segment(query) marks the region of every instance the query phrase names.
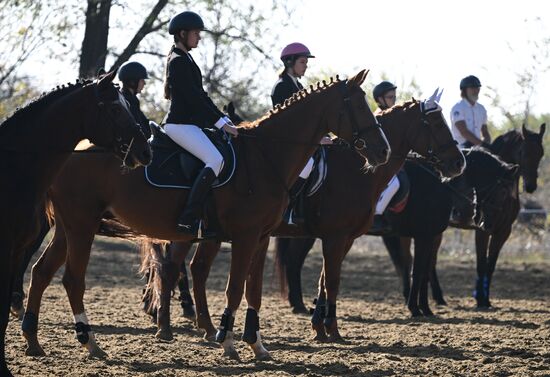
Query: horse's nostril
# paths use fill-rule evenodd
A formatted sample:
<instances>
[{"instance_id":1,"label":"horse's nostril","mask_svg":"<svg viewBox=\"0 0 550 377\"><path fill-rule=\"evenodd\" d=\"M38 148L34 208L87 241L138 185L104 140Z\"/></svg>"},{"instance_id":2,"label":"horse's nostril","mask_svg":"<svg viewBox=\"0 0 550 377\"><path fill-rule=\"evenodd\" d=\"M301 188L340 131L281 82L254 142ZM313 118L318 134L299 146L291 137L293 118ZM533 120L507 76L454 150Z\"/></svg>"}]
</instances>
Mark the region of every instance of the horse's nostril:
<instances>
[{"instance_id":1,"label":"horse's nostril","mask_svg":"<svg viewBox=\"0 0 550 377\"><path fill-rule=\"evenodd\" d=\"M456 163L456 167L457 169L461 169L463 165L463 160L459 159L461 160L457 160Z\"/></svg>"}]
</instances>

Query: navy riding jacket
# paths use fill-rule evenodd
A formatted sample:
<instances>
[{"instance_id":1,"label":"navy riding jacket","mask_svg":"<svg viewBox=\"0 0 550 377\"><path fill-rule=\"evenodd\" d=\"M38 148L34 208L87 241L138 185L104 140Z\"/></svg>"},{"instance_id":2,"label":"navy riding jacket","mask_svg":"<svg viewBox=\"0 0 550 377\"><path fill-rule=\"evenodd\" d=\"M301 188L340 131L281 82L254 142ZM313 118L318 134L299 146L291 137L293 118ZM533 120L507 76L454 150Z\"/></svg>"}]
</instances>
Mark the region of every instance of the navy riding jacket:
<instances>
[{"instance_id":1,"label":"navy riding jacket","mask_svg":"<svg viewBox=\"0 0 550 377\"><path fill-rule=\"evenodd\" d=\"M297 86L289 75L285 73L277 82L274 87L272 91L271 97L273 106L284 103L285 100L289 98L295 93L299 91L304 88L303 87L298 80L297 82L296 80Z\"/></svg>"},{"instance_id":2,"label":"navy riding jacket","mask_svg":"<svg viewBox=\"0 0 550 377\"><path fill-rule=\"evenodd\" d=\"M149 124L149 120L143 113L140 108L140 104L139 100L136 95L126 88L122 88L121 92L126 100L128 101L129 105L130 111L142 130L142 131L147 139L151 136L151 132Z\"/></svg>"}]
</instances>

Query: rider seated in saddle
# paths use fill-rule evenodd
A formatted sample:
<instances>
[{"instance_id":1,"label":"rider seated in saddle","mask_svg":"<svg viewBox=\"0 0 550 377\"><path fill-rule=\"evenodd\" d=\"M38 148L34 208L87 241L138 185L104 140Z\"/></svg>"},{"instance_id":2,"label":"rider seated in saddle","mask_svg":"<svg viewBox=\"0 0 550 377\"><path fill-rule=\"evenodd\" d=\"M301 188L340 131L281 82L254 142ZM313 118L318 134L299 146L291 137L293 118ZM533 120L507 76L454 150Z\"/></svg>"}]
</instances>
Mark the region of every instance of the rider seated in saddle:
<instances>
[{"instance_id":1,"label":"rider seated in saddle","mask_svg":"<svg viewBox=\"0 0 550 377\"><path fill-rule=\"evenodd\" d=\"M478 101L481 84L480 80L475 76L471 75L463 78L460 82L461 100L452 107L451 114L451 119L452 125L451 130L454 138L462 148L467 148L478 145L488 148L491 142L491 138L487 126L487 113L485 108ZM463 225L474 225L473 223L463 224L463 221L451 217L451 222ZM471 213L475 213L473 207Z\"/></svg>"},{"instance_id":2,"label":"rider seated in saddle","mask_svg":"<svg viewBox=\"0 0 550 377\"><path fill-rule=\"evenodd\" d=\"M197 46L201 38L200 34L204 27L203 21L199 15L193 12L185 11L173 17L169 24L169 33L174 37L174 43L167 57L164 90L165 98L171 101L169 112L164 119L164 129L166 133L172 140L205 163L204 167L197 176L192 186L184 209L177 221L177 229L182 232L197 237L201 221L204 205L212 184L222 169L224 162L222 155L201 129L214 127L223 130L233 136L238 136L238 130L224 113L217 108L203 88L201 71L190 54L190 50Z\"/></svg>"},{"instance_id":3,"label":"rider seated in saddle","mask_svg":"<svg viewBox=\"0 0 550 377\"><path fill-rule=\"evenodd\" d=\"M302 84L298 81L306 72L309 58L315 58L304 44L296 42L283 47L280 57L284 65L284 69L279 75L279 79L273 88L271 95L273 106L281 105L295 93L303 89ZM300 195L312 171L314 163L313 158L310 158L299 175L298 179L291 188L289 192L290 202L284 215L284 219L287 223L292 225L304 223L303 200L300 199ZM321 142L321 144L332 144L331 138L326 137Z\"/></svg>"},{"instance_id":4,"label":"rider seated in saddle","mask_svg":"<svg viewBox=\"0 0 550 377\"><path fill-rule=\"evenodd\" d=\"M140 108L140 102L136 95L141 93L145 85L145 81L148 77L146 68L141 64L137 62L127 62L122 65L118 71L118 78L122 83L122 87L121 92L128 103L131 112L147 139L151 136L151 132L148 118L143 113Z\"/></svg>"},{"instance_id":5,"label":"rider seated in saddle","mask_svg":"<svg viewBox=\"0 0 550 377\"><path fill-rule=\"evenodd\" d=\"M380 234L390 231L390 225L383 214L385 210L392 198L398 190L400 186L399 180L395 174L390 180L383 192L381 194L376 205L373 223L369 231L374 234ZM378 106L374 114L378 115L384 110L388 109L394 106L396 102L396 91L397 87L392 83L388 81L383 81L373 88L373 96Z\"/></svg>"}]
</instances>

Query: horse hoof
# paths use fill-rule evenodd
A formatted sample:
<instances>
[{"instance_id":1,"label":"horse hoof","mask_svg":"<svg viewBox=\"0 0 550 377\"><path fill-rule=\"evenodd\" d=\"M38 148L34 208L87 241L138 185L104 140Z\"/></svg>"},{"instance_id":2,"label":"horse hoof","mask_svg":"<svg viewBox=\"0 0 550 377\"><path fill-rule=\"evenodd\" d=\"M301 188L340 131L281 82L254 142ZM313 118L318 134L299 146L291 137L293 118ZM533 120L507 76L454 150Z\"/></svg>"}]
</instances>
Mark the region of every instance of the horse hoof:
<instances>
[{"instance_id":1,"label":"horse hoof","mask_svg":"<svg viewBox=\"0 0 550 377\"><path fill-rule=\"evenodd\" d=\"M164 330L159 329L155 335L156 338L162 341L172 341L173 339L173 335L171 330L164 329Z\"/></svg>"},{"instance_id":2,"label":"horse hoof","mask_svg":"<svg viewBox=\"0 0 550 377\"><path fill-rule=\"evenodd\" d=\"M423 316L426 317L433 317L435 316L433 312L429 309L423 309L425 310L421 310Z\"/></svg>"},{"instance_id":3,"label":"horse hoof","mask_svg":"<svg viewBox=\"0 0 550 377\"><path fill-rule=\"evenodd\" d=\"M309 315L310 313L310 311L303 305L299 306L296 306L292 307L292 313L295 314L300 314Z\"/></svg>"},{"instance_id":4,"label":"horse hoof","mask_svg":"<svg viewBox=\"0 0 550 377\"><path fill-rule=\"evenodd\" d=\"M215 330L210 332L205 332L204 336L202 337L206 340L210 342L214 342L216 341L215 339L216 335L216 331Z\"/></svg>"},{"instance_id":5,"label":"horse hoof","mask_svg":"<svg viewBox=\"0 0 550 377\"><path fill-rule=\"evenodd\" d=\"M343 343L345 342L343 338L339 333L340 332L335 332L337 333L329 334L328 338L328 342L335 343Z\"/></svg>"},{"instance_id":6,"label":"horse hoof","mask_svg":"<svg viewBox=\"0 0 550 377\"><path fill-rule=\"evenodd\" d=\"M46 354L40 345L35 345L31 346L29 345L26 350L25 353L25 355L29 356L38 357L46 356Z\"/></svg>"},{"instance_id":7,"label":"horse hoof","mask_svg":"<svg viewBox=\"0 0 550 377\"><path fill-rule=\"evenodd\" d=\"M328 342L328 338L326 334L321 333L317 333L313 338L312 340L319 342L324 343Z\"/></svg>"},{"instance_id":8,"label":"horse hoof","mask_svg":"<svg viewBox=\"0 0 550 377\"><path fill-rule=\"evenodd\" d=\"M94 347L89 350L89 356L90 358L103 359L107 358L107 353L100 348L98 347Z\"/></svg>"},{"instance_id":9,"label":"horse hoof","mask_svg":"<svg viewBox=\"0 0 550 377\"><path fill-rule=\"evenodd\" d=\"M224 349L224 351L222 356L240 362L241 360L239 355L237 351L233 348L229 349Z\"/></svg>"},{"instance_id":10,"label":"horse hoof","mask_svg":"<svg viewBox=\"0 0 550 377\"><path fill-rule=\"evenodd\" d=\"M256 354L256 356L255 356L258 361L265 361L272 360L272 358L269 352L267 351Z\"/></svg>"}]
</instances>

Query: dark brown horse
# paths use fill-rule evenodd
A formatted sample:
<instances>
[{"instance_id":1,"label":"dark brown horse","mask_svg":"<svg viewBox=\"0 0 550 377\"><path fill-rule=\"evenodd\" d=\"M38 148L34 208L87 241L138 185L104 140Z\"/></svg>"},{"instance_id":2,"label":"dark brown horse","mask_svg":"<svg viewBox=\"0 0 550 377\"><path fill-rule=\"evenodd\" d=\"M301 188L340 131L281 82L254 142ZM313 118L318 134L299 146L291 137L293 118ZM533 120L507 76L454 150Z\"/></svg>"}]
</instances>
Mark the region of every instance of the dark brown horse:
<instances>
[{"instance_id":1,"label":"dark brown horse","mask_svg":"<svg viewBox=\"0 0 550 377\"><path fill-rule=\"evenodd\" d=\"M112 82L116 72L112 72L97 82L83 82L59 88L37 99L25 107L17 111L0 125L0 168L4 177L0 187L0 376L11 376L5 361L5 334L9 313L13 276L19 264L19 252L37 236L39 226L37 214L44 211L44 197L47 189L79 141L86 138L96 144L114 152L129 167L149 163L151 155L147 142Z\"/></svg>"},{"instance_id":2,"label":"dark brown horse","mask_svg":"<svg viewBox=\"0 0 550 377\"><path fill-rule=\"evenodd\" d=\"M477 269L478 277L476 282L474 295L479 308L490 308L489 293L490 282L494 272L499 252L510 235L512 223L516 220L519 210L519 176L515 176L512 189L515 194L509 197L506 206L494 205L484 209L484 229L475 229L476 235ZM511 131L500 136L490 145L490 150L506 162L518 164L520 168L519 172L523 179L525 191L532 193L537 187L538 167L543 154L542 138L545 131L544 123L540 128L539 133L533 132L523 126L521 132ZM405 294L409 291L409 283L408 278L411 268L410 238L403 238L399 240L393 237L385 239L385 241L397 271L403 280L403 286ZM444 298L437 275L435 262L430 274L430 283L434 300L439 304L445 305ZM459 213L467 213L469 208L464 200L455 200L455 205ZM486 253L490 238L489 253ZM438 239L438 247L442 239ZM461 203L466 205L461 207Z\"/></svg>"},{"instance_id":3,"label":"dark brown horse","mask_svg":"<svg viewBox=\"0 0 550 377\"><path fill-rule=\"evenodd\" d=\"M340 277L341 263L357 237L367 232L372 220L374 206L381 191L391 177L403 163L407 154L411 149L425 156L430 156L442 173L446 176L451 177L461 173L464 166L464 158L454 142L440 110L428 112L423 111L421 102L412 101L382 113L379 119L392 149L392 156L388 164L366 174L361 169L360 162L354 154L344 150L330 150L327 154L328 171L326 180L319 192L306 199L306 225L301 227L290 227L282 223L273 235L300 237L317 237L322 239L324 260L323 273L321 277L317 313L326 302L328 318L325 322L328 339L319 312L312 320L317 340L336 340L340 338L336 323L336 299ZM191 263L198 327L205 330L207 338L212 338L215 332L208 310L205 292L205 283L210 267L219 248L219 243L211 243L200 244ZM172 278L166 278L167 273L160 275L169 283L160 294L160 298L169 298L169 293L174 286L177 274L172 272ZM178 267L185 257L185 253L169 256L174 263L170 271L178 271ZM253 270L256 279L260 279L263 263L258 263L258 270ZM267 250L267 243L258 254L264 257ZM161 329L169 324L159 322ZM168 307L168 303L164 302L161 307ZM247 296L249 288L247 284Z\"/></svg>"},{"instance_id":4,"label":"dark brown horse","mask_svg":"<svg viewBox=\"0 0 550 377\"><path fill-rule=\"evenodd\" d=\"M281 108L277 108L256 122L240 128L240 134L235 143L239 163L232 181L212 192L216 202L217 215L222 231L232 242L232 260L226 293L227 302L217 339L230 357L239 357L233 343L232 330L234 315L240 304L251 266L260 270L263 266L255 252L266 246L271 232L278 225L288 200L288 190L324 135L332 131L354 146L355 163L365 168L365 156L373 167L386 162L389 156L389 147L376 119L367 105L364 92L360 87L366 76L367 71L362 71L346 82L338 80L298 93ZM33 268L32 278L23 326L30 354L44 354L38 342L36 328L42 294L56 271L67 260L63 279L75 318L78 340L94 355L105 355L96 343L85 314L83 302L85 272L93 239L103 214L107 211L136 231L158 239L190 241L189 237L177 232L175 225L179 210L186 202L187 190L156 188L145 182L143 168L122 175L118 165L111 157L96 155L76 155L71 158L51 188L50 193L55 212L56 229L53 240ZM259 359L270 356L261 343L257 313L261 305L261 290L254 295L247 294L248 309L245 331L252 331L258 335L254 340L246 339ZM26 324L27 317L34 320Z\"/></svg>"}]
</instances>

